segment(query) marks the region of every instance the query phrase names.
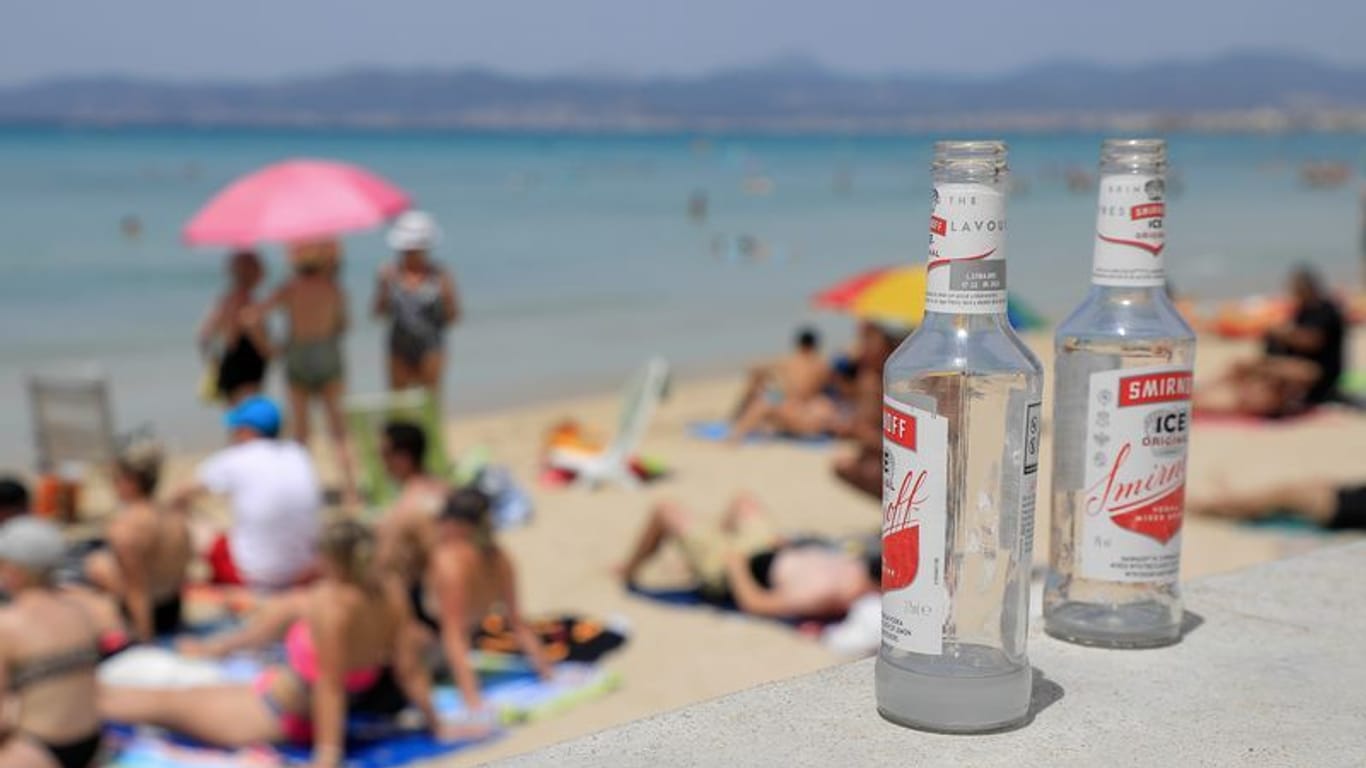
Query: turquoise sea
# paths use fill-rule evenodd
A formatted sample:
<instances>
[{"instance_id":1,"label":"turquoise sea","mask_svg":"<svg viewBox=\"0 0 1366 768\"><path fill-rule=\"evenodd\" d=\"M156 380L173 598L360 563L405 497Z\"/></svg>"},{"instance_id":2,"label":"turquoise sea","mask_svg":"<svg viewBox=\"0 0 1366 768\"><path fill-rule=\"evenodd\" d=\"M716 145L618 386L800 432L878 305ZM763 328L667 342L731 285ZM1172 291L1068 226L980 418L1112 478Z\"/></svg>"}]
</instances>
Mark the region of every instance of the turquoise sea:
<instances>
[{"instance_id":1,"label":"turquoise sea","mask_svg":"<svg viewBox=\"0 0 1366 768\"><path fill-rule=\"evenodd\" d=\"M178 228L218 187L259 165L292 156L332 157L367 165L404 187L440 219L448 235L438 255L456 272L467 319L452 335L447 401L455 413L612 387L648 355L663 354L684 374L733 369L737 362L782 350L796 325L815 321L842 343L849 323L809 309L810 294L858 269L924 259L932 137L610 137L278 131L2 129L0 144L0 463L27 464L31 444L23 378L29 371L95 361L112 377L117 423L126 429L148 421L180 448L207 448L217 439L216 412L195 400L200 366L192 339L199 319L220 286L222 253L186 249ZM1361 283L1360 178L1366 167L1366 137L1340 135L1237 136L1169 136L1177 180L1167 220L1169 268L1181 292L1209 299L1275 289L1288 266L1309 259L1341 282ZM1049 317L1059 319L1086 289L1095 191L1069 192L1065 172L1094 167L1099 135L1008 136L1017 189L1009 205L1011 289ZM375 269L387 256L378 232L348 238L344 272L357 317L364 317ZM380 388L381 327L361 319L346 343L354 391ZM1307 189L1298 178L1302 162L1345 161L1354 179L1335 189ZM708 216L690 220L687 201L696 192L706 194ZM144 225L139 239L124 238L119 220L131 214ZM280 277L284 260L271 251L271 278Z\"/></svg>"}]
</instances>

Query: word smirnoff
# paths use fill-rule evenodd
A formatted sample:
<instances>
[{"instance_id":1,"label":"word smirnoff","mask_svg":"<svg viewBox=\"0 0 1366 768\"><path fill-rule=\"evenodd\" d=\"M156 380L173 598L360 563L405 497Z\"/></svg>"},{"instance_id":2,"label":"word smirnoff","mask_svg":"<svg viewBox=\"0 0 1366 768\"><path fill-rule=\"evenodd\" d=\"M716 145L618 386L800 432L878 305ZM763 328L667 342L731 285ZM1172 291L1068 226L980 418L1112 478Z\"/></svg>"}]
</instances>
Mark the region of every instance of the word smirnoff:
<instances>
[{"instance_id":1,"label":"word smirnoff","mask_svg":"<svg viewBox=\"0 0 1366 768\"><path fill-rule=\"evenodd\" d=\"M883 637L875 674L878 709L886 718L905 725L939 731L968 732L999 729L1024 721L1030 700L1031 672L1026 653L1029 579L1040 430L1041 365L1014 334L1006 318L1005 204L1005 145L999 142L942 142L936 145L925 316L920 328L893 353L885 367L883 426Z\"/></svg>"},{"instance_id":2,"label":"word smirnoff","mask_svg":"<svg viewBox=\"0 0 1366 768\"><path fill-rule=\"evenodd\" d=\"M1083 644L1116 647L1155 646L1179 641L1182 612L1178 584L1195 336L1167 297L1164 273L1165 143L1158 140L1107 140L1103 146L1092 287L1082 305L1058 328L1057 350L1050 572L1045 593L1045 629L1051 636Z\"/></svg>"}]
</instances>

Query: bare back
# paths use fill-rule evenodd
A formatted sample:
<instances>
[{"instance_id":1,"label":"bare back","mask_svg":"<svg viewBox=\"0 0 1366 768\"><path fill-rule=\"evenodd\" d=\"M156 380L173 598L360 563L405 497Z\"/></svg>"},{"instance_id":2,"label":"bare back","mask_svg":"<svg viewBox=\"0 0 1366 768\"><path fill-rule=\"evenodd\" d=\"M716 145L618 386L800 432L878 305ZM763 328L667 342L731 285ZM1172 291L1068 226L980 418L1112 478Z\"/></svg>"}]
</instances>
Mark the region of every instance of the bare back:
<instances>
[{"instance_id":1,"label":"bare back","mask_svg":"<svg viewBox=\"0 0 1366 768\"><path fill-rule=\"evenodd\" d=\"M86 616L78 602L53 591L35 589L21 594L6 608L0 611L0 649L7 681L12 681L16 670L27 664L87 650L98 650L98 640L92 620ZM63 743L87 737L98 730L100 721L95 705L98 697L95 668L92 664L31 682L19 690L5 692L18 700L19 709L16 726L20 732L53 743Z\"/></svg>"},{"instance_id":2,"label":"bare back","mask_svg":"<svg viewBox=\"0 0 1366 768\"><path fill-rule=\"evenodd\" d=\"M149 595L155 603L170 599L179 594L184 584L193 555L193 550L188 522L184 515L176 512L159 510L149 501L128 506L110 525L109 538L121 549L128 552L147 568L146 578Z\"/></svg>"},{"instance_id":3,"label":"bare back","mask_svg":"<svg viewBox=\"0 0 1366 768\"><path fill-rule=\"evenodd\" d=\"M784 394L789 398L799 401L814 398L822 392L829 381L831 372L829 364L816 352L798 352L782 361L777 371Z\"/></svg>"},{"instance_id":4,"label":"bare back","mask_svg":"<svg viewBox=\"0 0 1366 768\"><path fill-rule=\"evenodd\" d=\"M431 552L436 545L436 521L449 490L449 484L435 478L423 476L414 478L405 483L398 498L385 514L377 527L378 545L381 566L390 572L398 574L407 585L419 583Z\"/></svg>"},{"instance_id":5,"label":"bare back","mask_svg":"<svg viewBox=\"0 0 1366 768\"><path fill-rule=\"evenodd\" d=\"M346 324L346 296L335 279L322 275L300 275L293 278L282 287L277 297L284 309L289 321L291 339L295 341L312 341L335 338L344 331Z\"/></svg>"},{"instance_id":6,"label":"bare back","mask_svg":"<svg viewBox=\"0 0 1366 768\"><path fill-rule=\"evenodd\" d=\"M498 546L484 551L469 541L452 541L441 544L435 552L428 573L427 594L441 595L444 589L459 588L464 621L469 629L473 629L486 617L493 614L506 615L513 585L512 563Z\"/></svg>"},{"instance_id":7,"label":"bare back","mask_svg":"<svg viewBox=\"0 0 1366 768\"><path fill-rule=\"evenodd\" d=\"M408 619L405 597L389 584L371 593L354 585L320 583L310 591L306 618L315 625L326 613L340 618L345 626L343 669L349 671L372 667L387 666L393 662L398 644L398 635Z\"/></svg>"}]
</instances>

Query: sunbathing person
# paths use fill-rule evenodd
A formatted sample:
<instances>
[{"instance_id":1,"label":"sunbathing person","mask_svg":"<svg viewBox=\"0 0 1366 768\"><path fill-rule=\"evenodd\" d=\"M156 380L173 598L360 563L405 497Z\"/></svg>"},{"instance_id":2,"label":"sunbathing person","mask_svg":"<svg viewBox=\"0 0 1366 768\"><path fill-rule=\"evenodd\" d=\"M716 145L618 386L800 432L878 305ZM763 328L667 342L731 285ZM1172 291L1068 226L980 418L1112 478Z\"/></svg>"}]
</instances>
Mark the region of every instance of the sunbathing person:
<instances>
[{"instance_id":1,"label":"sunbathing person","mask_svg":"<svg viewBox=\"0 0 1366 768\"><path fill-rule=\"evenodd\" d=\"M886 360L899 344L903 334L896 330L865 322L860 327L860 354L855 385L856 395L848 435L853 445L852 453L835 459L833 470L837 477L857 490L876 498L881 499L883 461L882 450L883 372Z\"/></svg>"},{"instance_id":2,"label":"sunbathing person","mask_svg":"<svg viewBox=\"0 0 1366 768\"><path fill-rule=\"evenodd\" d=\"M438 635L444 656L470 712L479 711L482 706L477 677L470 658L470 641L478 625L489 615L499 615L512 632L532 667L542 679L550 679L552 671L539 639L526 623L520 611L515 567L511 558L498 544L492 532L491 501L487 495L468 487L453 493L445 503L437 522L435 546L427 556L428 565L420 587L411 594L418 618Z\"/></svg>"},{"instance_id":3,"label":"sunbathing person","mask_svg":"<svg viewBox=\"0 0 1366 768\"><path fill-rule=\"evenodd\" d=\"M275 591L300 585L311 577L321 517L322 494L310 455L299 443L279 438L281 416L276 404L258 395L242 401L225 415L230 445L211 456L197 468L195 481L172 495L171 508L184 509L199 496L210 493L226 496L233 513L229 530L215 539L207 554L213 584L240 586L256 591Z\"/></svg>"},{"instance_id":4,"label":"sunbathing person","mask_svg":"<svg viewBox=\"0 0 1366 768\"><path fill-rule=\"evenodd\" d=\"M444 506L450 489L445 481L426 473L427 440L422 428L407 422L391 422L385 426L381 441L380 453L387 473L399 486L399 496L377 523L378 563L397 574L410 586L418 584L426 567L426 559L436 543L436 521Z\"/></svg>"},{"instance_id":5,"label":"sunbathing person","mask_svg":"<svg viewBox=\"0 0 1366 768\"><path fill-rule=\"evenodd\" d=\"M832 380L832 369L820 350L819 338L814 330L804 329L798 334L794 351L783 359L754 369L730 432L729 442L740 443L756 432L764 430L801 437L817 436L837 431L840 419L840 409L826 391Z\"/></svg>"},{"instance_id":6,"label":"sunbathing person","mask_svg":"<svg viewBox=\"0 0 1366 768\"><path fill-rule=\"evenodd\" d=\"M1264 337L1265 353L1261 358L1236 363L1222 377L1196 391L1193 404L1198 411L1276 418L1295 414L1338 398L1337 382L1344 369L1345 324L1341 310L1324 289L1316 273L1305 266L1291 273L1289 288L1294 302L1294 318L1287 324L1270 329Z\"/></svg>"},{"instance_id":7,"label":"sunbathing person","mask_svg":"<svg viewBox=\"0 0 1366 768\"><path fill-rule=\"evenodd\" d=\"M1187 508L1192 514L1240 520L1258 520L1285 515L1302 519L1330 530L1366 529L1366 484L1351 485L1320 480L1309 480L1280 485L1251 492L1227 491L1207 498L1190 500Z\"/></svg>"},{"instance_id":8,"label":"sunbathing person","mask_svg":"<svg viewBox=\"0 0 1366 768\"><path fill-rule=\"evenodd\" d=\"M349 521L328 526L320 543L321 578L311 586L275 603L271 613L254 622L232 642L255 644L283 634L286 660L265 670L254 683L171 690L107 687L100 698L102 716L114 722L157 725L208 743L232 748L284 740L313 744L312 766L342 766L349 698L362 695L381 681L389 665L411 703L420 709L429 727L443 737L451 735L441 727L432 705L430 679L420 661L420 634L411 614L407 598L396 581L382 578L373 566L374 538L361 524Z\"/></svg>"},{"instance_id":9,"label":"sunbathing person","mask_svg":"<svg viewBox=\"0 0 1366 768\"><path fill-rule=\"evenodd\" d=\"M79 601L54 586L54 573L65 557L66 545L61 532L49 522L28 516L16 518L0 526L0 577L12 598L0 612L0 687L7 695L5 735L0 745L0 766L19 768L84 768L94 765L101 745L101 725L97 705L96 667L102 655L96 622Z\"/></svg>"},{"instance_id":10,"label":"sunbathing person","mask_svg":"<svg viewBox=\"0 0 1366 768\"><path fill-rule=\"evenodd\" d=\"M741 494L731 503L717 527L703 525L685 508L668 502L656 506L620 574L628 586L634 585L639 569L669 541L677 541L705 599L719 603L733 602L740 611L759 616L795 619L841 618L860 597L880 590L881 557L861 558L822 542L789 542L775 532L762 506L752 496Z\"/></svg>"},{"instance_id":11,"label":"sunbathing person","mask_svg":"<svg viewBox=\"0 0 1366 768\"><path fill-rule=\"evenodd\" d=\"M85 580L118 600L137 641L149 642L158 636L174 634L182 627L181 593L193 555L188 522L184 513L160 507L153 499L161 470L162 456L159 446L144 441L125 446L115 464L114 485L121 507L108 527L106 547L87 556L84 563Z\"/></svg>"}]
</instances>

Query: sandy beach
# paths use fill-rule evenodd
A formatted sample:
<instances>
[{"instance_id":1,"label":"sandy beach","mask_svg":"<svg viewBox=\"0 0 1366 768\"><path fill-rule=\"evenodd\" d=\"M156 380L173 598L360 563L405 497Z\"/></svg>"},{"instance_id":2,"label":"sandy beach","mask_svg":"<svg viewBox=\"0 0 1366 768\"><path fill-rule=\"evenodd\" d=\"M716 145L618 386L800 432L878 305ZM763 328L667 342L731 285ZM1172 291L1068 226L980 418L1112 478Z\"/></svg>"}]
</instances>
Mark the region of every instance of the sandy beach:
<instances>
[{"instance_id":1,"label":"sandy beach","mask_svg":"<svg viewBox=\"0 0 1366 768\"><path fill-rule=\"evenodd\" d=\"M482 444L532 492L537 508L533 523L502 536L519 565L526 610L531 614L570 613L627 620L632 632L628 646L607 661L625 680L620 690L540 722L514 728L503 739L438 765L469 765L532 749L630 720L836 663L841 659L817 643L775 623L699 608L677 608L627 595L611 571L623 558L651 503L663 498L675 499L707 515L716 515L734 492L748 489L764 501L783 530L834 535L867 533L878 526L878 505L838 485L828 467L841 446L814 447L776 442L734 448L695 439L686 434L688 423L726 415L740 387L739 377L677 381L651 426L642 451L667 461L669 476L638 491L547 489L537 483L540 441L548 425L568 416L608 433L617 417L618 398L612 393L463 418L446 425L452 452ZM1360 458L1366 451L1366 414L1336 410L1285 424L1240 425L1196 423L1190 457L1189 495L1200 497L1224 485L1253 489L1296 478L1362 479ZM1338 542L1351 535L1187 518L1184 530L1183 579L1228 571ZM1253 346L1205 338L1198 349L1197 380L1217 374L1233 358L1256 351ZM647 570L644 581L664 585L683 577L681 562L671 552ZM1048 334L1031 334L1027 340L1051 370ZM1047 563L1047 526L1041 518L1035 548L1036 564ZM1049 455L1045 447L1039 499L1048 499ZM194 457L177 457L173 474L184 476ZM1354 360L1366 354L1366 334L1354 337Z\"/></svg>"},{"instance_id":2,"label":"sandy beach","mask_svg":"<svg viewBox=\"0 0 1366 768\"><path fill-rule=\"evenodd\" d=\"M705 516L715 516L737 491L748 490L764 501L782 530L835 536L865 534L878 527L878 505L840 485L829 471L830 460L845 448L835 443L818 446L771 442L734 447L699 440L688 435L689 423L725 416L741 388L740 376L675 381L641 448L668 463L669 475L638 490L547 488L538 483L541 441L548 426L569 417L608 436L617 419L620 398L614 392L459 418L445 425L452 453L483 445L535 498L534 522L501 535L519 567L524 606L529 615L571 613L627 622L632 633L628 645L606 661L624 680L619 690L544 720L511 729L504 738L433 765L461 767L519 753L631 720L838 663L843 659L817 643L777 623L701 608L679 608L628 595L611 570L625 555L652 503L668 498L685 504ZM1361 456L1366 453L1366 414L1335 410L1297 421L1248 425L1195 423L1190 454L1188 493L1197 498L1225 486L1254 489L1305 477L1361 481ZM1250 526L1188 516L1184 528L1183 580L1233 570L1325 546L1356 536L1281 527ZM1202 337L1198 351L1197 382L1221 371L1229 361L1256 351L1253 345ZM686 575L677 552L668 552L645 571L643 582L660 586L679 583ZM200 456L182 455L170 460L167 489L186 477ZM1051 344L1048 333L1032 333L1025 338L1051 371ZM1036 567L1047 562L1047 524L1040 517L1034 551ZM84 503L95 514L109 503L104 491L96 486ZM1048 499L1050 455L1045 441L1039 499ZM1352 359L1366 359L1366 333L1352 338ZM332 462L319 450L320 469L326 476Z\"/></svg>"}]
</instances>

